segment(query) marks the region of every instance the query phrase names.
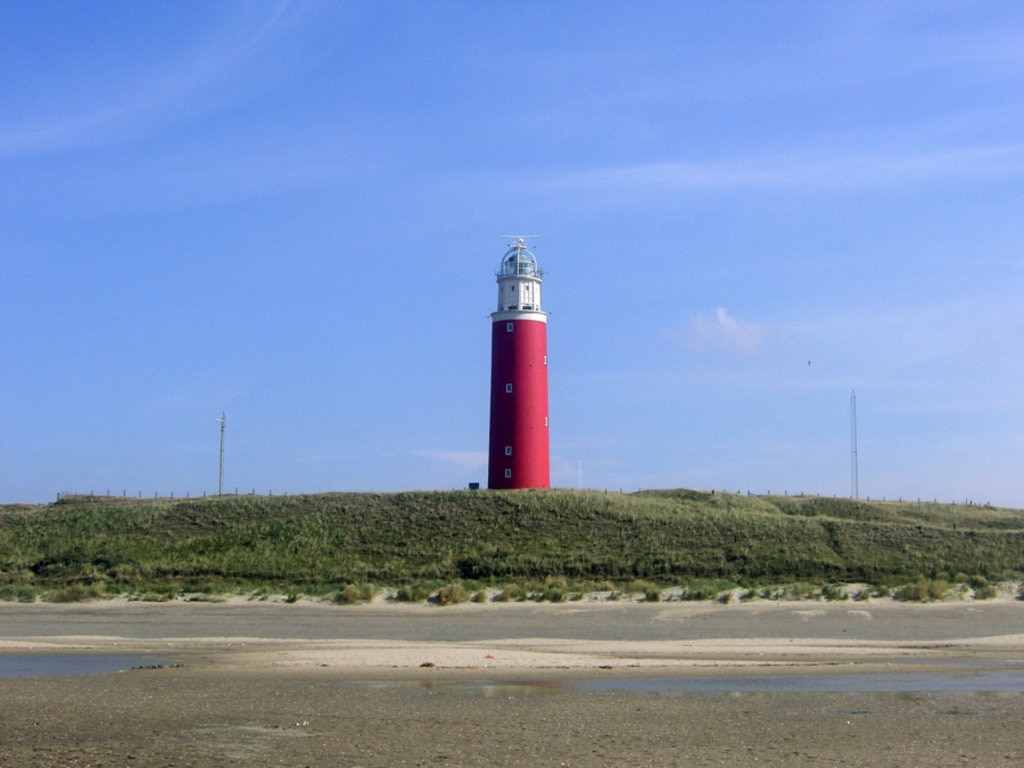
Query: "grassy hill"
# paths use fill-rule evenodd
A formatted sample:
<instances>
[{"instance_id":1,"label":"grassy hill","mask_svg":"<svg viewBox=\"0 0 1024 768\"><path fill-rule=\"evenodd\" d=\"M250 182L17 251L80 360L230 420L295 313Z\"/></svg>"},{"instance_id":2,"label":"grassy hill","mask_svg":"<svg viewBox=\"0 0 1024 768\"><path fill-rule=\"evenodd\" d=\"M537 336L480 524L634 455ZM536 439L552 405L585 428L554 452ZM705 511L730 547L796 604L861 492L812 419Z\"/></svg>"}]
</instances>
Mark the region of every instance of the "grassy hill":
<instances>
[{"instance_id":1,"label":"grassy hill","mask_svg":"<svg viewBox=\"0 0 1024 768\"><path fill-rule=\"evenodd\" d=\"M361 583L403 587L403 596L423 595L439 585L457 583L469 590L515 584L520 592L620 587L639 580L659 586L688 586L693 593L703 584L755 586L807 582L819 585L841 582L890 586L926 580L966 581L977 585L1024 576L1024 512L984 506L862 501L817 497L748 496L683 490L649 491L630 494L561 490L536 491L474 491L221 497L142 500L68 495L52 505L0 505L0 599L29 599L38 594L57 600L119 593L171 595L180 593L261 590L295 594L330 594Z\"/></svg>"}]
</instances>

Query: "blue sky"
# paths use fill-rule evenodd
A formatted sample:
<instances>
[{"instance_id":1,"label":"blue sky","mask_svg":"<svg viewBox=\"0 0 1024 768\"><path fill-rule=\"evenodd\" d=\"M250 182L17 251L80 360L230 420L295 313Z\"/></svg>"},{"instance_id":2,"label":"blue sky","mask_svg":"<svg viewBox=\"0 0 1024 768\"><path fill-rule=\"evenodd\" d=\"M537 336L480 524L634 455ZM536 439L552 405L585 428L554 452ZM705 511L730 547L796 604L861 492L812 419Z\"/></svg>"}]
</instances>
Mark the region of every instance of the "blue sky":
<instances>
[{"instance_id":1,"label":"blue sky","mask_svg":"<svg viewBox=\"0 0 1024 768\"><path fill-rule=\"evenodd\" d=\"M351 2L23 2L0 3L0 501L50 501L60 492L195 495L216 492L220 412L227 412L225 488L257 493L458 488L486 478L490 319L505 234L535 234L549 323L552 483L627 490L676 487L845 495L851 492L850 392L857 392L860 495L1024 506L1024 46L1024 6L1016 2Z\"/></svg>"}]
</instances>

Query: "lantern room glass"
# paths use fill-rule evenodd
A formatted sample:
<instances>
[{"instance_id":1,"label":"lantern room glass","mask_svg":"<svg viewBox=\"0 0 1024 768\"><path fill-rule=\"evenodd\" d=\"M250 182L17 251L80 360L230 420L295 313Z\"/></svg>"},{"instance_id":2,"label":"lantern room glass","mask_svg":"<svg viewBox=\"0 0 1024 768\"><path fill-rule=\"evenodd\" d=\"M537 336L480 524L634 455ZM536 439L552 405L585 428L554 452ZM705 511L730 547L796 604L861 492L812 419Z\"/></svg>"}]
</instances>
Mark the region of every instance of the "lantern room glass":
<instances>
[{"instance_id":1,"label":"lantern room glass","mask_svg":"<svg viewBox=\"0 0 1024 768\"><path fill-rule=\"evenodd\" d=\"M525 246L524 242L520 241L508 249L503 258L499 275L501 277L524 276L539 276L540 272L535 257Z\"/></svg>"}]
</instances>

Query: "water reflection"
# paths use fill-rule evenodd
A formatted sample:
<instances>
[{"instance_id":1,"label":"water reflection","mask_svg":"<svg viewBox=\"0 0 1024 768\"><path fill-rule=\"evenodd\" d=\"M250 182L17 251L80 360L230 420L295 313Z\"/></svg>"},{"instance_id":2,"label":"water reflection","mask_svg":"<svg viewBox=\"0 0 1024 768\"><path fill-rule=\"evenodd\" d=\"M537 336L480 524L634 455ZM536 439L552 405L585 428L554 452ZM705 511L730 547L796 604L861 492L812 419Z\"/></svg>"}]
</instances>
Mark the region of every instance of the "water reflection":
<instances>
[{"instance_id":1,"label":"water reflection","mask_svg":"<svg viewBox=\"0 0 1024 768\"><path fill-rule=\"evenodd\" d=\"M516 681L467 681L449 682L435 681L420 683L418 687L429 694L448 693L486 697L515 697L576 692L687 693L1024 693L1024 669L1010 664L980 668L976 663L969 662L962 665L949 663L943 670L915 673L838 673L754 675L643 677L612 677L589 679Z\"/></svg>"},{"instance_id":2,"label":"water reflection","mask_svg":"<svg viewBox=\"0 0 1024 768\"><path fill-rule=\"evenodd\" d=\"M980 672L968 671L945 673L839 674L788 675L737 677L646 678L583 680L572 683L571 687L576 690L651 693L870 693L984 692L1024 693L1024 672L1016 670L997 670Z\"/></svg>"}]
</instances>

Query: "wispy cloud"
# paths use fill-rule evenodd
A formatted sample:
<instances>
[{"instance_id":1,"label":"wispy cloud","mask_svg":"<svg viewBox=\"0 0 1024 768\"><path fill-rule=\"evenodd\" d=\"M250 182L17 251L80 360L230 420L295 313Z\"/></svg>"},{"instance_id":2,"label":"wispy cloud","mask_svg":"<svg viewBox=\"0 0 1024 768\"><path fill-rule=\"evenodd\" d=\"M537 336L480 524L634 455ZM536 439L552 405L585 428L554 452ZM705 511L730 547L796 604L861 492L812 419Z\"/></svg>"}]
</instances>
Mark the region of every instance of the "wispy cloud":
<instances>
[{"instance_id":1,"label":"wispy cloud","mask_svg":"<svg viewBox=\"0 0 1024 768\"><path fill-rule=\"evenodd\" d=\"M223 94L226 90L237 95L262 86L250 75L258 58L266 57L282 36L291 32L308 9L305 4L297 5L284 0L280 0L269 7L251 11L245 6L218 23L212 21L213 31L189 45L183 45L176 56L167 64L147 66L146 61L139 64L139 74L111 80L105 93L94 95L86 110L71 108L81 100L70 97L77 89L72 79L51 85L48 102L51 114L45 116L9 115L0 132L0 158L102 145L120 141L166 124L178 123L195 114L224 106ZM230 90L223 86L229 79L232 83Z\"/></svg>"},{"instance_id":2,"label":"wispy cloud","mask_svg":"<svg viewBox=\"0 0 1024 768\"><path fill-rule=\"evenodd\" d=\"M882 185L911 185L947 179L975 179L1011 176L1024 173L1024 144L1015 143L1002 145L956 147L924 152L879 151L828 156L780 155L771 158L753 157L706 163L674 161L607 167L567 174L551 183L578 190L618 189L623 190L664 189L670 190L767 188L830 189L837 190Z\"/></svg>"},{"instance_id":3,"label":"wispy cloud","mask_svg":"<svg viewBox=\"0 0 1024 768\"><path fill-rule=\"evenodd\" d=\"M432 459L443 463L452 464L467 470L476 470L487 466L488 457L486 451L446 450L424 450L415 452L417 455Z\"/></svg>"},{"instance_id":4,"label":"wispy cloud","mask_svg":"<svg viewBox=\"0 0 1024 768\"><path fill-rule=\"evenodd\" d=\"M679 327L665 332L668 339L682 341L686 347L694 351L713 351L734 355L753 355L762 349L770 337L768 330L761 325L736 319L724 308L719 307L712 313L700 313Z\"/></svg>"}]
</instances>

